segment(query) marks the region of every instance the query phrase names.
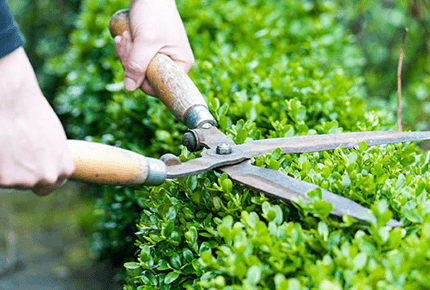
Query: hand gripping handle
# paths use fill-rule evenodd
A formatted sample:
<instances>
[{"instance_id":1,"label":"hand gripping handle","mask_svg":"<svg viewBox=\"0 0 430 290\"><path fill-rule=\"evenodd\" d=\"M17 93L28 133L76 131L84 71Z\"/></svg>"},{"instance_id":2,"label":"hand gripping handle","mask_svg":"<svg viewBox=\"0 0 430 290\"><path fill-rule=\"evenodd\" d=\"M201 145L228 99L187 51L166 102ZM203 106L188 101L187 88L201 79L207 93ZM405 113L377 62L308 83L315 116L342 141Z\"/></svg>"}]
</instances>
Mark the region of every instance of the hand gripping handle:
<instances>
[{"instance_id":1,"label":"hand gripping handle","mask_svg":"<svg viewBox=\"0 0 430 290\"><path fill-rule=\"evenodd\" d=\"M72 154L75 164L75 170L71 177L74 180L92 183L129 186L136 185L159 185L163 183L167 175L167 169L165 164L160 160L143 156L134 152L116 147L93 142L74 140L66 140Z\"/></svg>"},{"instance_id":2,"label":"hand gripping handle","mask_svg":"<svg viewBox=\"0 0 430 290\"><path fill-rule=\"evenodd\" d=\"M199 91L187 74L178 67L176 65L170 57L161 53L157 53L148 66L146 74L147 79L159 98L172 113L179 120L191 129L199 127L205 123L209 123L216 126L216 121L209 111L207 105ZM127 8L116 12L112 17L109 25L110 31L113 37L121 35L127 30L131 32L129 24L129 12Z\"/></svg>"}]
</instances>

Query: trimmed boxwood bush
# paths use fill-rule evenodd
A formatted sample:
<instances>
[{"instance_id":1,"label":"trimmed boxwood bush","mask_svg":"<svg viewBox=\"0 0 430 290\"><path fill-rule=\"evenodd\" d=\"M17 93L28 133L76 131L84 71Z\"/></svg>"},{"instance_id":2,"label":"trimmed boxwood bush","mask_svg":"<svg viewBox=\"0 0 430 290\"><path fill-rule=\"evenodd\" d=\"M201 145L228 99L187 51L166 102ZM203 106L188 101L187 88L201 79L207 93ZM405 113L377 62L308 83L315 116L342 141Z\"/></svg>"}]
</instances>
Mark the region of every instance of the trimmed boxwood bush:
<instances>
[{"instance_id":1,"label":"trimmed boxwood bush","mask_svg":"<svg viewBox=\"0 0 430 290\"><path fill-rule=\"evenodd\" d=\"M302 154L282 154L276 149L270 154L252 160L255 165L270 168L312 183L371 208L378 221L365 225L347 217L341 219L329 216L331 205L322 201L319 189L308 193L311 202L297 201L299 205L282 202L233 183L226 175L213 171L195 176L170 180L157 187L104 187L95 212L99 217L99 230L94 236L93 248L124 263L123 289L427 289L429 284L430 216L428 154L420 151L414 143L369 147L364 142L357 148L349 150L340 148L326 152ZM221 0L217 1L190 0L177 2L195 54L196 64L190 75L206 99L222 130L238 144L259 139L354 131L393 130L393 117L384 111L373 110L365 105L360 72L364 62L354 36L333 19L338 5L332 1ZM141 92L126 93L122 85L122 67L116 59L107 27L110 15L128 4L125 0L85 0L77 29L72 33L70 51L51 63L51 70L64 76L64 89L57 99L57 109L69 119L68 131L71 136L116 145L153 157L169 152L179 154L182 162L199 156L181 147L181 136L186 130L157 99L145 96ZM403 228L390 229L383 226L391 217L402 221Z\"/></svg>"}]
</instances>

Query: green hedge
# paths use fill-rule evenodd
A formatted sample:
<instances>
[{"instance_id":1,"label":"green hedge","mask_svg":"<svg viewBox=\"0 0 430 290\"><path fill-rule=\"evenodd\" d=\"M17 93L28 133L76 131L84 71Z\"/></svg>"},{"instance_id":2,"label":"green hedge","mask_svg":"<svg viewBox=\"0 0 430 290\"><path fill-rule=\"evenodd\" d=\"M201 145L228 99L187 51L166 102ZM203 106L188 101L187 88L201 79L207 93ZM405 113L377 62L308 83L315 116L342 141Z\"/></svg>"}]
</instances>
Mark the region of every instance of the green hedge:
<instances>
[{"instance_id":1,"label":"green hedge","mask_svg":"<svg viewBox=\"0 0 430 290\"><path fill-rule=\"evenodd\" d=\"M95 211L100 216L99 231L95 234L94 247L100 252L125 262L124 289L349 289L424 289L428 286L430 231L429 205L430 176L428 172L428 155L423 153L413 144L397 144L369 148L364 143L354 150L340 149L319 153L281 155L277 149L272 154L252 160L256 165L277 170L347 197L373 210L378 220L372 224L361 224L349 218L338 219L328 215L331 205L321 201L318 189L309 193L310 203L299 206L282 202L235 184L225 176L213 171L195 176L168 181L157 187L118 188L106 187ZM363 101L364 91L360 72L364 63L363 56L354 36L334 19L338 6L332 1L221 0L217 1L177 1L195 54L196 64L190 75L206 99L222 130L238 144L258 139L353 131L388 130L394 125L388 112L369 109ZM71 46L69 52L51 63L51 70L64 76L64 90L57 98L58 110L69 119L68 132L73 136L120 146L153 157L174 151L184 161L199 155L190 153L179 144L185 128L155 99L138 92L126 93L122 85L122 68L114 56L112 42L106 27L113 12L128 5L125 0L85 0L77 29L71 36ZM392 217L402 221L403 229L388 229L383 226Z\"/></svg>"}]
</instances>

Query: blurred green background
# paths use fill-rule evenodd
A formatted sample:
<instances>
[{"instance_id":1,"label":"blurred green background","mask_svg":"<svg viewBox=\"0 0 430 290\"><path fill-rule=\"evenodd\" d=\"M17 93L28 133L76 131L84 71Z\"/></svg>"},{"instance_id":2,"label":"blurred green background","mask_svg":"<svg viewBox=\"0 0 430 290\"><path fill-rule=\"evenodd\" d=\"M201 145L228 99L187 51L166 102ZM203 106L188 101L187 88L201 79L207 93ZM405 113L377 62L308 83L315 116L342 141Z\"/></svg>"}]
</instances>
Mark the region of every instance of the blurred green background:
<instances>
[{"instance_id":1,"label":"blurred green background","mask_svg":"<svg viewBox=\"0 0 430 290\"><path fill-rule=\"evenodd\" d=\"M397 67L404 27L410 30L406 40L402 75L403 117L405 129L422 130L429 129L430 97L430 60L429 56L430 44L430 19L428 11L430 4L428 0L409 0L401 1L379 0L362 0L360 1L334 1L340 8L335 16L337 20L354 33L360 48L362 57L351 59L349 66L357 68L362 76L363 87L366 91L367 100L370 105L391 110L394 123L397 106L396 94L397 78ZM2 203L0 242L2 253L10 253L10 233L14 234L18 242L25 236L24 242L16 246L17 255L29 257L26 261L46 255L56 255L51 270L67 276L76 271L93 267L97 257L88 247L88 243L92 238L92 229L97 220L93 212L97 197L101 196L101 190L71 182L67 187L43 199L26 192L5 190L0 192ZM48 63L62 54L67 50L71 31L77 27L77 22L82 4L80 0L6 0L10 7L26 39L25 48L36 72L41 87L48 100L52 103L59 92L58 88L65 83L62 76L50 73ZM0 267L0 280L11 275L3 275ZM68 119L61 118L67 129ZM73 246L62 247L69 241ZM19 264L13 269L19 270Z\"/></svg>"},{"instance_id":2,"label":"blurred green background","mask_svg":"<svg viewBox=\"0 0 430 290\"><path fill-rule=\"evenodd\" d=\"M428 12L430 1L426 0L408 0L402 1L380 0L362 0L358 1L334 1L340 8L336 16L337 20L354 33L362 50L363 57L358 64L355 59L351 59L351 65L362 71L363 78L370 104L396 111L396 93L397 79L396 75L401 43L404 28L408 28L409 32L406 38L402 77L402 89L404 113L403 118L408 128L423 130L429 127L428 121L426 117L430 111L430 101L429 97L430 87L430 61L429 57L430 41L429 33L430 24ZM61 79L57 76L49 73L46 64L49 60L62 54L68 46L69 33L75 28L81 5L81 0L6 0L14 15L26 39L25 48L36 71L40 85L47 98L52 102L61 83Z\"/></svg>"}]
</instances>

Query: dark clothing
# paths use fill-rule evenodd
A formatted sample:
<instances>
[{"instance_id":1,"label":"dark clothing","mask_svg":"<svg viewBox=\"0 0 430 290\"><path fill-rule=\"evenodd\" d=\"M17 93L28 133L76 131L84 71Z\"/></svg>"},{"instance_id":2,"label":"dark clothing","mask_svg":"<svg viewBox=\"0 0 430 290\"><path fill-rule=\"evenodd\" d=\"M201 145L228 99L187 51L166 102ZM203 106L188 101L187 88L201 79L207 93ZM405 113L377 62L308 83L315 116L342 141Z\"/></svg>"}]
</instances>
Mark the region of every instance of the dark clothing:
<instances>
[{"instance_id":1,"label":"dark clothing","mask_svg":"<svg viewBox=\"0 0 430 290\"><path fill-rule=\"evenodd\" d=\"M23 37L6 3L5 0L0 0L0 58L10 53L19 47L23 45L24 41Z\"/></svg>"}]
</instances>

